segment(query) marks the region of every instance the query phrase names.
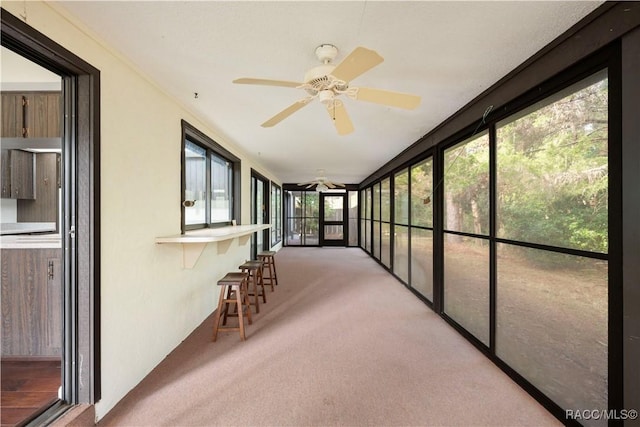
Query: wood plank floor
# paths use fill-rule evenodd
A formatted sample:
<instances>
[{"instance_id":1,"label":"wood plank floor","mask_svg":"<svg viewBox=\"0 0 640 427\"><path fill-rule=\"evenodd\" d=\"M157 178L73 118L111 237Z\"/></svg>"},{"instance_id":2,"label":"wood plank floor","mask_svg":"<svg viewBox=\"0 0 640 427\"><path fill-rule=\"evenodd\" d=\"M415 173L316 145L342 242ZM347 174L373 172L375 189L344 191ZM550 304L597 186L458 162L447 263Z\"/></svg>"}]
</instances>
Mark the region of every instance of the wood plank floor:
<instances>
[{"instance_id":1,"label":"wood plank floor","mask_svg":"<svg viewBox=\"0 0 640 427\"><path fill-rule=\"evenodd\" d=\"M2 427L9 426L20 426L41 412L57 400L58 390L61 384L61 361L5 361L1 362L1 384L0 423Z\"/></svg>"}]
</instances>

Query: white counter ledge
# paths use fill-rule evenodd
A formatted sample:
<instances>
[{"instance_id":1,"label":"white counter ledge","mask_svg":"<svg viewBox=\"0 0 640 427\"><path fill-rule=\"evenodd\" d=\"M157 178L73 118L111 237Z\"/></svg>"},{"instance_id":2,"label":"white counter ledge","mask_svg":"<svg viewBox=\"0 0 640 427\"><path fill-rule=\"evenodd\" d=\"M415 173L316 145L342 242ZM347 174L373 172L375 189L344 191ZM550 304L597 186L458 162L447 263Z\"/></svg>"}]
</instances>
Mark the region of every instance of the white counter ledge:
<instances>
[{"instance_id":1,"label":"white counter ledge","mask_svg":"<svg viewBox=\"0 0 640 427\"><path fill-rule=\"evenodd\" d=\"M241 245L243 245L249 240L251 234L271 227L271 224L252 224L250 225L239 225L188 231L184 234L173 235L155 238L156 244L181 244L183 253L183 267L189 269L194 267L205 247L208 243L229 241L238 237Z\"/></svg>"},{"instance_id":2,"label":"white counter ledge","mask_svg":"<svg viewBox=\"0 0 640 427\"><path fill-rule=\"evenodd\" d=\"M0 237L0 249L55 249L62 248L62 242L60 234L43 234L41 235L4 235Z\"/></svg>"}]
</instances>

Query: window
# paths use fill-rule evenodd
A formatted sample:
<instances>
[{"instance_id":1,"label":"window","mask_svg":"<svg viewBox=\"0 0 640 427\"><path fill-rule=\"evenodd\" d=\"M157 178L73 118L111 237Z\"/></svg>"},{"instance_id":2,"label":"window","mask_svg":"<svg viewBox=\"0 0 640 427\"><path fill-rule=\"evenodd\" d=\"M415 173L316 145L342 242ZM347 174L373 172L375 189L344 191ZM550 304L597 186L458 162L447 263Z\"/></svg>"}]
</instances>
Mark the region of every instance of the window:
<instances>
[{"instance_id":1,"label":"window","mask_svg":"<svg viewBox=\"0 0 640 427\"><path fill-rule=\"evenodd\" d=\"M411 222L410 233L410 245L411 249L410 256L410 286L430 301L433 301L433 200L434 196L433 179L433 158L429 158L411 166L410 173L410 218Z\"/></svg>"},{"instance_id":2,"label":"window","mask_svg":"<svg viewBox=\"0 0 640 427\"><path fill-rule=\"evenodd\" d=\"M287 206L287 234L285 244L291 246L315 246L319 245L319 193L314 191L310 192L304 191L286 191L285 195Z\"/></svg>"},{"instance_id":3,"label":"window","mask_svg":"<svg viewBox=\"0 0 640 427\"><path fill-rule=\"evenodd\" d=\"M348 191L348 246L358 246L358 191Z\"/></svg>"},{"instance_id":4,"label":"window","mask_svg":"<svg viewBox=\"0 0 640 427\"><path fill-rule=\"evenodd\" d=\"M409 219L409 176L408 169L404 169L394 175L394 251L393 272L404 282L409 283L409 233L408 229Z\"/></svg>"},{"instance_id":5,"label":"window","mask_svg":"<svg viewBox=\"0 0 640 427\"><path fill-rule=\"evenodd\" d=\"M281 187L277 185L272 183L271 186L271 226L272 224L271 233L271 245L274 246L279 243L282 239L282 191Z\"/></svg>"},{"instance_id":6,"label":"window","mask_svg":"<svg viewBox=\"0 0 640 427\"><path fill-rule=\"evenodd\" d=\"M609 203L608 78L604 70L505 120L496 124L496 194L496 234L501 239L497 249L496 355L504 361L563 408L607 408L608 378L608 279ZM586 425L607 425L606 420L592 420Z\"/></svg>"},{"instance_id":7,"label":"window","mask_svg":"<svg viewBox=\"0 0 640 427\"><path fill-rule=\"evenodd\" d=\"M484 237L489 231L489 134L484 132L445 150L444 157L444 312L488 346L490 337L489 324L489 243Z\"/></svg>"},{"instance_id":8,"label":"window","mask_svg":"<svg viewBox=\"0 0 640 427\"><path fill-rule=\"evenodd\" d=\"M239 194L240 182L240 160L211 139L186 122L182 120L182 231L193 229L230 225L240 211L240 199Z\"/></svg>"}]
</instances>

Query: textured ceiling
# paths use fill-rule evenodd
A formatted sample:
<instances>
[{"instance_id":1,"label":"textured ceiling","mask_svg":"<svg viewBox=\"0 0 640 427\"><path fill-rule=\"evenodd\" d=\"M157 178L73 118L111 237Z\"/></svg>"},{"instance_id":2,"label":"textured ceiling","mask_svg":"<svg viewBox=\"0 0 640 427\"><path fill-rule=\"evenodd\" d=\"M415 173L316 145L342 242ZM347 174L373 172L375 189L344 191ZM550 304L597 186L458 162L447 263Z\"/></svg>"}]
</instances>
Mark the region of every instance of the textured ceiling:
<instances>
[{"instance_id":1,"label":"textured ceiling","mask_svg":"<svg viewBox=\"0 0 640 427\"><path fill-rule=\"evenodd\" d=\"M129 1L64 1L55 2L194 112L224 138L242 147L284 182L309 181L323 168L327 177L338 182L358 183L444 120L597 7L601 2L519 1L515 2L341 1L254 2L244 1L141 2ZM409 111L349 99L343 100L355 127L353 134L338 136L323 105L316 100L273 128L262 128L260 124L306 95L301 89L231 84L233 79L241 77L302 81L305 71L319 64L314 54L315 47L326 42L339 48L337 63L359 45L375 50L386 59L383 63L352 81L352 86L364 86L415 94L423 97L420 107Z\"/></svg>"}]
</instances>

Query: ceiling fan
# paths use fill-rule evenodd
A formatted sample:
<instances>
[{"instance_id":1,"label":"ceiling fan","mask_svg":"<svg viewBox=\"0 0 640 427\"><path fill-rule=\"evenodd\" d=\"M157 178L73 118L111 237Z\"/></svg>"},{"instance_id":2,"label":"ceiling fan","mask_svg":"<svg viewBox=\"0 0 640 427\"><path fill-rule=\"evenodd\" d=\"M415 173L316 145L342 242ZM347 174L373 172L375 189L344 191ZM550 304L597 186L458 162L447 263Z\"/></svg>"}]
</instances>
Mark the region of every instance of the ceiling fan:
<instances>
[{"instance_id":1,"label":"ceiling fan","mask_svg":"<svg viewBox=\"0 0 640 427\"><path fill-rule=\"evenodd\" d=\"M296 184L302 186L306 186L307 189L316 186L315 190L318 192L326 191L329 189L333 189L339 187L345 187L345 184L333 182L328 179L324 176L324 170L320 169L319 168L318 172L320 176L315 177L315 179L307 182L301 183Z\"/></svg>"},{"instance_id":2,"label":"ceiling fan","mask_svg":"<svg viewBox=\"0 0 640 427\"><path fill-rule=\"evenodd\" d=\"M371 88L350 86L351 81L384 61L382 57L375 51L362 47L357 47L337 65L331 64L338 52L337 48L330 44L322 44L316 48L315 53L322 65L314 67L305 74L303 83L298 82L251 78L239 78L232 82L238 84L246 84L290 87L305 90L308 95L283 110L262 124L261 127L272 127L310 103L316 97L325 105L339 135L345 135L351 133L354 128L343 103L339 98L342 94L352 99L407 109L414 109L420 104L420 96Z\"/></svg>"}]
</instances>

